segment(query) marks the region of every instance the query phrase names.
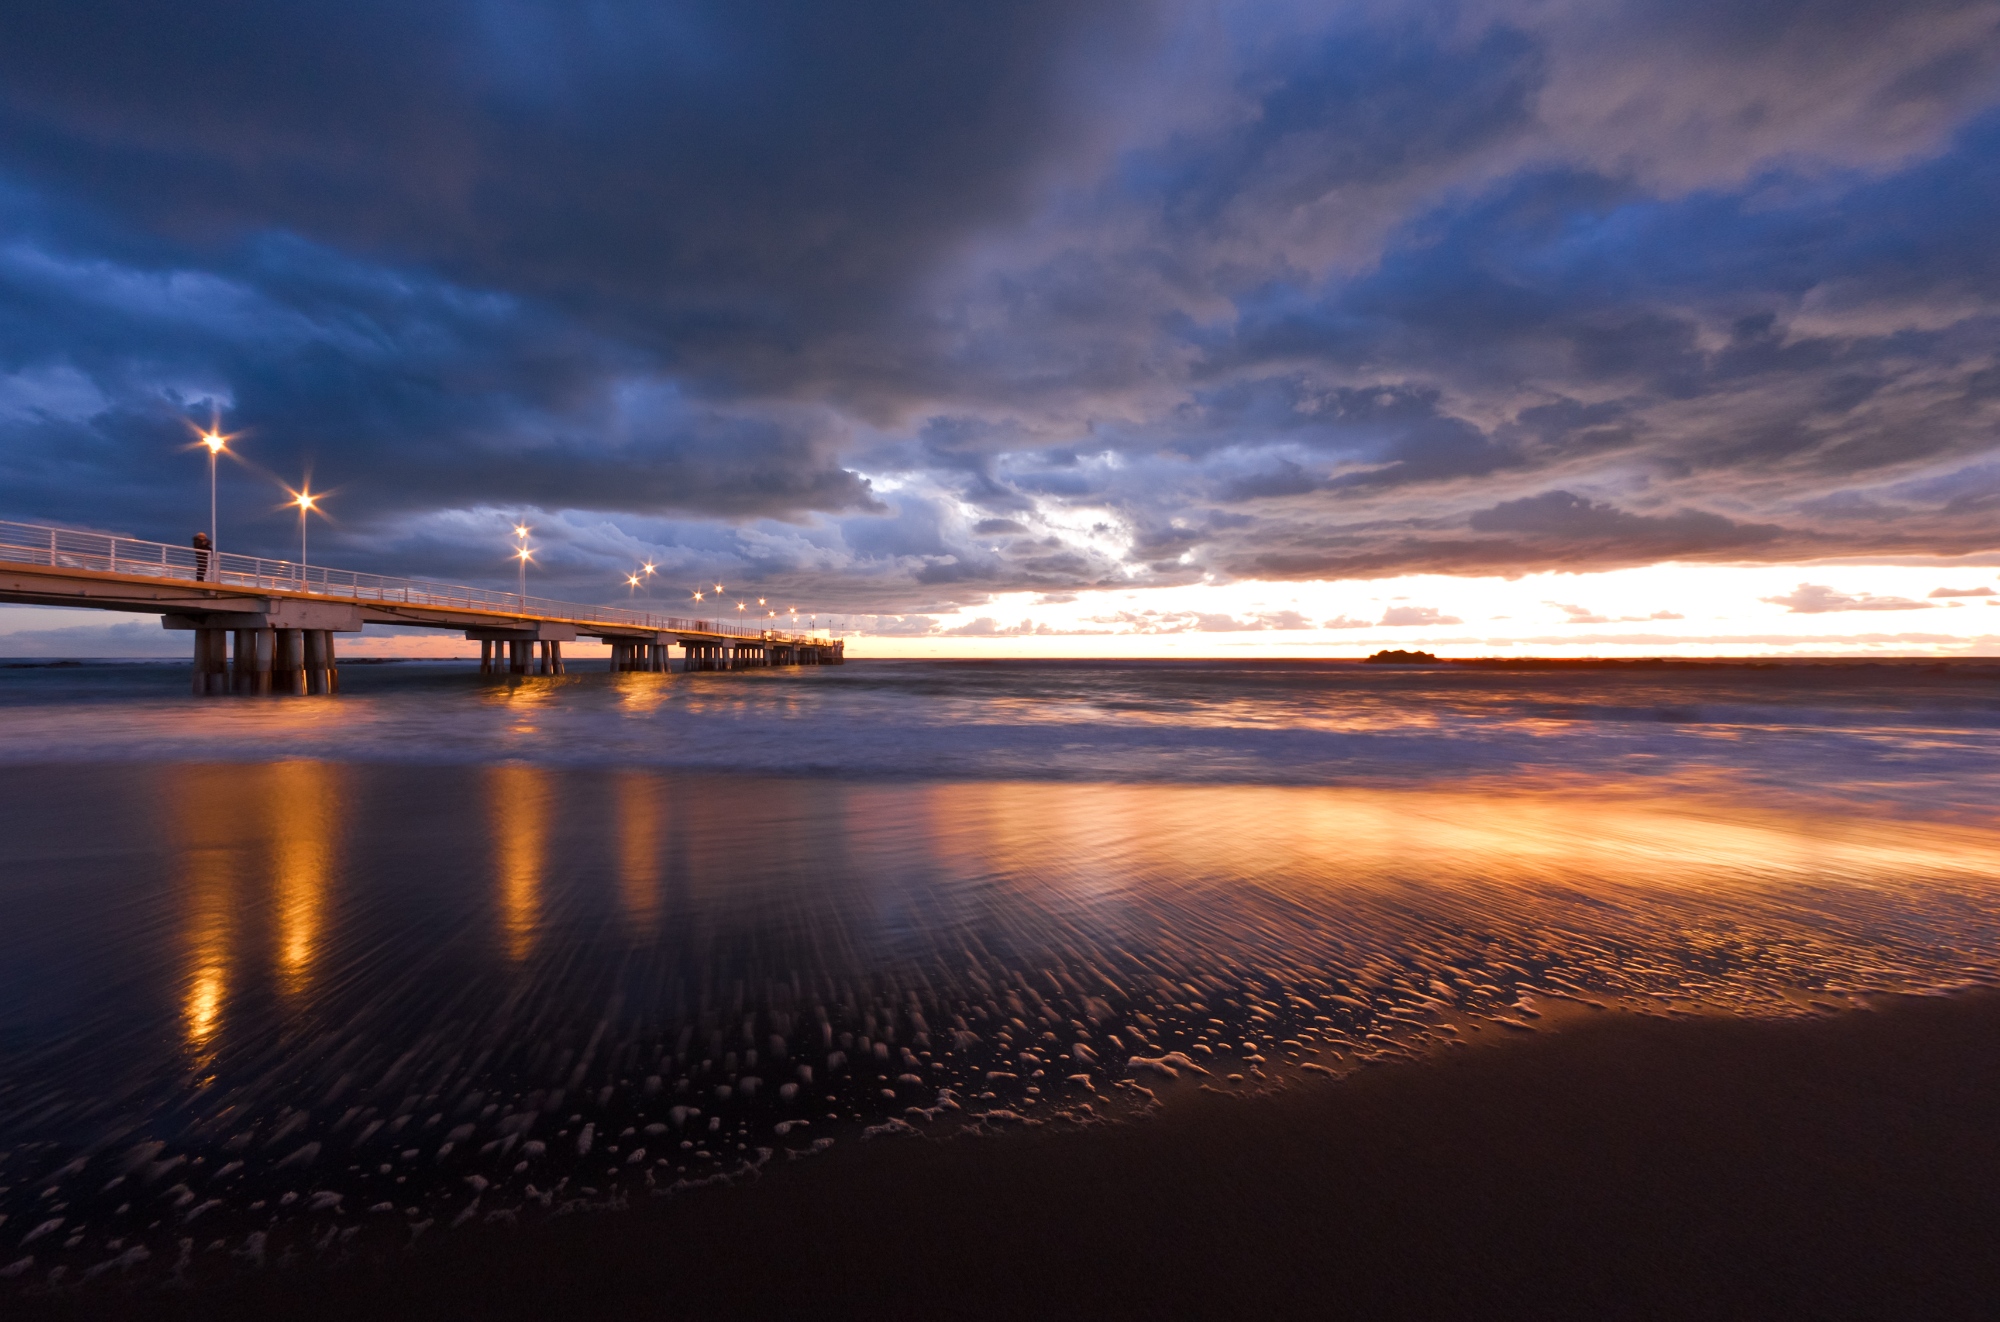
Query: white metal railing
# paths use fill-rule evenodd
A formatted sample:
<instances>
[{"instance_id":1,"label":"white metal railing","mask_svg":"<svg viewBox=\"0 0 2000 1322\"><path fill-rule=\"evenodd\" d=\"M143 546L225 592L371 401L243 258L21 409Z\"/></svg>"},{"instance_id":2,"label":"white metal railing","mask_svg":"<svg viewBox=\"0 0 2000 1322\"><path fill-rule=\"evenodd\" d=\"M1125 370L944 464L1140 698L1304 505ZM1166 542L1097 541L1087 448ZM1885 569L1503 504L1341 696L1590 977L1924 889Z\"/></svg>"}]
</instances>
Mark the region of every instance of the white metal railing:
<instances>
[{"instance_id":1,"label":"white metal railing","mask_svg":"<svg viewBox=\"0 0 2000 1322\"><path fill-rule=\"evenodd\" d=\"M594 606L417 579L382 576L230 553L220 553L114 535L0 521L0 561L187 581L237 589L295 592L358 602L374 602L482 612L506 616L625 626L638 630L694 632L798 642L823 642L827 639L808 633L754 628L720 619L706 621L622 608Z\"/></svg>"}]
</instances>

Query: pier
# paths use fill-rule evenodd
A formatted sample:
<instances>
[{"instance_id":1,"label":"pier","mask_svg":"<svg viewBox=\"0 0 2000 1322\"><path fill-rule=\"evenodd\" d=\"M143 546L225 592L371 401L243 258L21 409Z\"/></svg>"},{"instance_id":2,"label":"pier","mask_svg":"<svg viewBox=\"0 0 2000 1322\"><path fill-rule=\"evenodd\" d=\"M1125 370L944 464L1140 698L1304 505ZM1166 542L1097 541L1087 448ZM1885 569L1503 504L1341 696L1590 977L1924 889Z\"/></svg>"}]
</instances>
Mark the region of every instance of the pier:
<instances>
[{"instance_id":1,"label":"pier","mask_svg":"<svg viewBox=\"0 0 2000 1322\"><path fill-rule=\"evenodd\" d=\"M455 631L481 644L481 675L567 674L562 644L593 637L611 645L611 671L717 671L844 663L844 643L824 633L757 628L724 620L700 620L626 608L594 606L416 579L374 575L70 529L0 522L0 603L90 608L159 615L165 629L192 633L194 694L330 694L339 692L336 635L379 624ZM681 648L678 667L670 652Z\"/></svg>"}]
</instances>

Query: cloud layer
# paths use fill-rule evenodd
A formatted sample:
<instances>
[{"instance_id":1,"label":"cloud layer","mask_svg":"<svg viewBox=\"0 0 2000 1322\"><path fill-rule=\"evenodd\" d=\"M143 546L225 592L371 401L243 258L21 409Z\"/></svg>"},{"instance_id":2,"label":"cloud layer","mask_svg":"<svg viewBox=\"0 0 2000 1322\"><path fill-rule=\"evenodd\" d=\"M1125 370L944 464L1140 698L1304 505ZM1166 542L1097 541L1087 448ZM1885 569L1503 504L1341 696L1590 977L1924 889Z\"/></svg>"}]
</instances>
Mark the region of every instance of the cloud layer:
<instances>
[{"instance_id":1,"label":"cloud layer","mask_svg":"<svg viewBox=\"0 0 2000 1322\"><path fill-rule=\"evenodd\" d=\"M720 577L828 608L918 614L997 594L1263 579L1539 572L1660 562L1965 552L1990 547L2000 494L2000 250L2000 4L1538 2L1181 6L536 3L69 5L29 1L0 14L0 472L6 517L88 523L179 540L206 519L190 420L244 432L223 487L229 545L276 550L287 544L275 477L335 487L325 554L353 566L489 581L503 576L510 518L534 522L550 589L604 598L646 557L675 585Z\"/></svg>"}]
</instances>

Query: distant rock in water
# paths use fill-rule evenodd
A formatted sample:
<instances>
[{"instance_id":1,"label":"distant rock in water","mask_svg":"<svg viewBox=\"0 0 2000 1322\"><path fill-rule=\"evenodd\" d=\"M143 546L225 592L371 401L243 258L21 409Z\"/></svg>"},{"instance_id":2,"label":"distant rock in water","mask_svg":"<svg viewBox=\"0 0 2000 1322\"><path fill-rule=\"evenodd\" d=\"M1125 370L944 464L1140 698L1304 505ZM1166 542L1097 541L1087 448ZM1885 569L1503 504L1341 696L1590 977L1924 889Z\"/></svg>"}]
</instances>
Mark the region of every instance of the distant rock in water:
<instances>
[{"instance_id":1,"label":"distant rock in water","mask_svg":"<svg viewBox=\"0 0 2000 1322\"><path fill-rule=\"evenodd\" d=\"M1417 664L1436 663L1439 659L1434 655L1427 652L1395 649L1384 649L1366 658L1366 663L1385 664Z\"/></svg>"}]
</instances>

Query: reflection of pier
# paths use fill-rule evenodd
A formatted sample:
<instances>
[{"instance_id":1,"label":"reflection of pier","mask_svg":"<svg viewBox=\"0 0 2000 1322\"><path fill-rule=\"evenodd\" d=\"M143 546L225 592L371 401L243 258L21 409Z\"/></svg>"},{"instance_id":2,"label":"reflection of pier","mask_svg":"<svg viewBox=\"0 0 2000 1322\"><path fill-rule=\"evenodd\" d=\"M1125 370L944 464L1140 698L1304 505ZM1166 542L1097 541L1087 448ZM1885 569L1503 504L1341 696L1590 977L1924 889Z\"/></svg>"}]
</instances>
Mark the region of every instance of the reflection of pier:
<instances>
[{"instance_id":1,"label":"reflection of pier","mask_svg":"<svg viewBox=\"0 0 2000 1322\"><path fill-rule=\"evenodd\" d=\"M842 663L845 644L823 632L791 632L572 603L414 579L384 577L101 534L0 522L0 602L158 613L165 628L193 632L195 693L337 693L338 674L334 636L374 623L460 631L481 645L481 674L562 674L567 670L560 647L583 636L610 643L612 671L669 671L671 647L682 648L681 670L720 670Z\"/></svg>"}]
</instances>

